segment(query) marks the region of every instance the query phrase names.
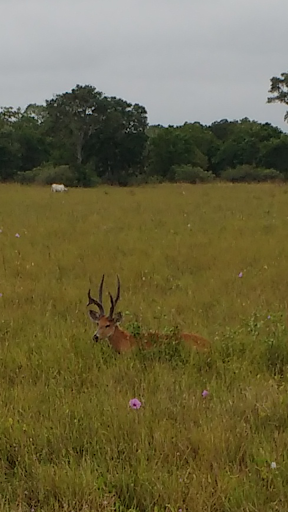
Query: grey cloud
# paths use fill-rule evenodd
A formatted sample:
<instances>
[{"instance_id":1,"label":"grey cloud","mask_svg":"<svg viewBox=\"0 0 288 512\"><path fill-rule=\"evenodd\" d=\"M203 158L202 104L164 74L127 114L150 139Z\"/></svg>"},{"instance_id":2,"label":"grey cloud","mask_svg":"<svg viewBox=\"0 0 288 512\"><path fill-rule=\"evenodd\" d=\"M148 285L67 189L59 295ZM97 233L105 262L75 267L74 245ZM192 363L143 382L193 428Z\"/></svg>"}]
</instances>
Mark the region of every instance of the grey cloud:
<instances>
[{"instance_id":1,"label":"grey cloud","mask_svg":"<svg viewBox=\"0 0 288 512\"><path fill-rule=\"evenodd\" d=\"M266 105L271 76L287 71L287 34L288 0L179 0L20 0L0 0L0 18L5 20L0 33L1 55L0 105L24 106L31 102L43 102L54 94L69 90L78 83L90 83L105 93L146 105L151 123L176 124L197 120L206 124L222 118L241 118L246 116L263 122L268 121L287 130L287 124L283 120L285 105Z\"/></svg>"}]
</instances>

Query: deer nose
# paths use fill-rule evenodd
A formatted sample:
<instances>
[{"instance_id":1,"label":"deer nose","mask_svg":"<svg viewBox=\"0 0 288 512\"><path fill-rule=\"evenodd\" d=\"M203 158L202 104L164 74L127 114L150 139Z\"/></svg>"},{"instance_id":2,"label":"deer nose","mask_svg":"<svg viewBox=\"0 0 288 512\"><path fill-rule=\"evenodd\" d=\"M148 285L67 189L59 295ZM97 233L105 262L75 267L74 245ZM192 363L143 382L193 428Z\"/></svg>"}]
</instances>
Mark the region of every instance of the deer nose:
<instances>
[{"instance_id":1,"label":"deer nose","mask_svg":"<svg viewBox=\"0 0 288 512\"><path fill-rule=\"evenodd\" d=\"M94 342L98 342L99 341L99 337L96 332L93 336L93 338L92 338Z\"/></svg>"}]
</instances>

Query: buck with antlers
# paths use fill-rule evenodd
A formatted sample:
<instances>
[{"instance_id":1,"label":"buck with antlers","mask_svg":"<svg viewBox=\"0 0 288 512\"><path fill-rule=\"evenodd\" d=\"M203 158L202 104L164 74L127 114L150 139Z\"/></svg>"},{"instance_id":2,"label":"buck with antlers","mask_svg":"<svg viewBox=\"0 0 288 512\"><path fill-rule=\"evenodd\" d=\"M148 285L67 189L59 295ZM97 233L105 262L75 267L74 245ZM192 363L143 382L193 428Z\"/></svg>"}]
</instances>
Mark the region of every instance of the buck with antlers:
<instances>
[{"instance_id":1,"label":"buck with antlers","mask_svg":"<svg viewBox=\"0 0 288 512\"><path fill-rule=\"evenodd\" d=\"M147 348L151 348L153 346L149 340L149 336L158 339L167 339L167 336L157 333L149 333L139 339L135 338L135 336L119 327L119 324L122 319L122 312L115 312L115 309L120 298L120 280L118 275L117 278L117 291L115 299L109 291L110 303L110 310L108 315L105 315L103 304L103 291L104 275L103 273L99 288L99 296L98 300L92 297L89 288L88 295L88 299L87 308L91 305L96 305L100 311L98 312L90 308L88 312L92 321L97 323L98 327L97 330L93 336L93 340L96 342L103 339L108 339L111 345L116 352L120 353L128 351L135 347L143 345ZM206 339L199 335L191 333L181 333L179 337L185 342L191 346L199 350L207 350L210 346L210 342Z\"/></svg>"}]
</instances>

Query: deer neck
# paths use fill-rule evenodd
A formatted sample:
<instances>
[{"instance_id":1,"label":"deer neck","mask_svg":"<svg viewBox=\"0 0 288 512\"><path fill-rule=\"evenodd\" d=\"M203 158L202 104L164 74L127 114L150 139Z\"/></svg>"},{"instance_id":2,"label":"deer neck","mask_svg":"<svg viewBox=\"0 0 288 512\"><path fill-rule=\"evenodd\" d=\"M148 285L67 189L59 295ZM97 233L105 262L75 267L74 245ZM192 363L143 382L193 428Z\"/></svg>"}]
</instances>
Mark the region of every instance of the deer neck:
<instances>
[{"instance_id":1,"label":"deer neck","mask_svg":"<svg viewBox=\"0 0 288 512\"><path fill-rule=\"evenodd\" d=\"M111 345L116 352L120 353L128 351L136 345L136 341L132 334L122 329L117 325L116 326L113 333L109 338L109 341Z\"/></svg>"}]
</instances>

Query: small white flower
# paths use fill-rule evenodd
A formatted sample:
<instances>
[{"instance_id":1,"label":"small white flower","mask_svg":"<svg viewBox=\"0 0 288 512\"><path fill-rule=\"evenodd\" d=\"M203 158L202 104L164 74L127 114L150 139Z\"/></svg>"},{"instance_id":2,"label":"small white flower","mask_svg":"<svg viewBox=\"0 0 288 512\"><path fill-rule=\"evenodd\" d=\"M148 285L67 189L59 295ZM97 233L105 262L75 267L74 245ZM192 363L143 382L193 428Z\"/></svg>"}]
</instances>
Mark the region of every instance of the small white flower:
<instances>
[{"instance_id":1,"label":"small white flower","mask_svg":"<svg viewBox=\"0 0 288 512\"><path fill-rule=\"evenodd\" d=\"M271 469L276 469L277 465L276 466L276 462L271 462Z\"/></svg>"}]
</instances>

